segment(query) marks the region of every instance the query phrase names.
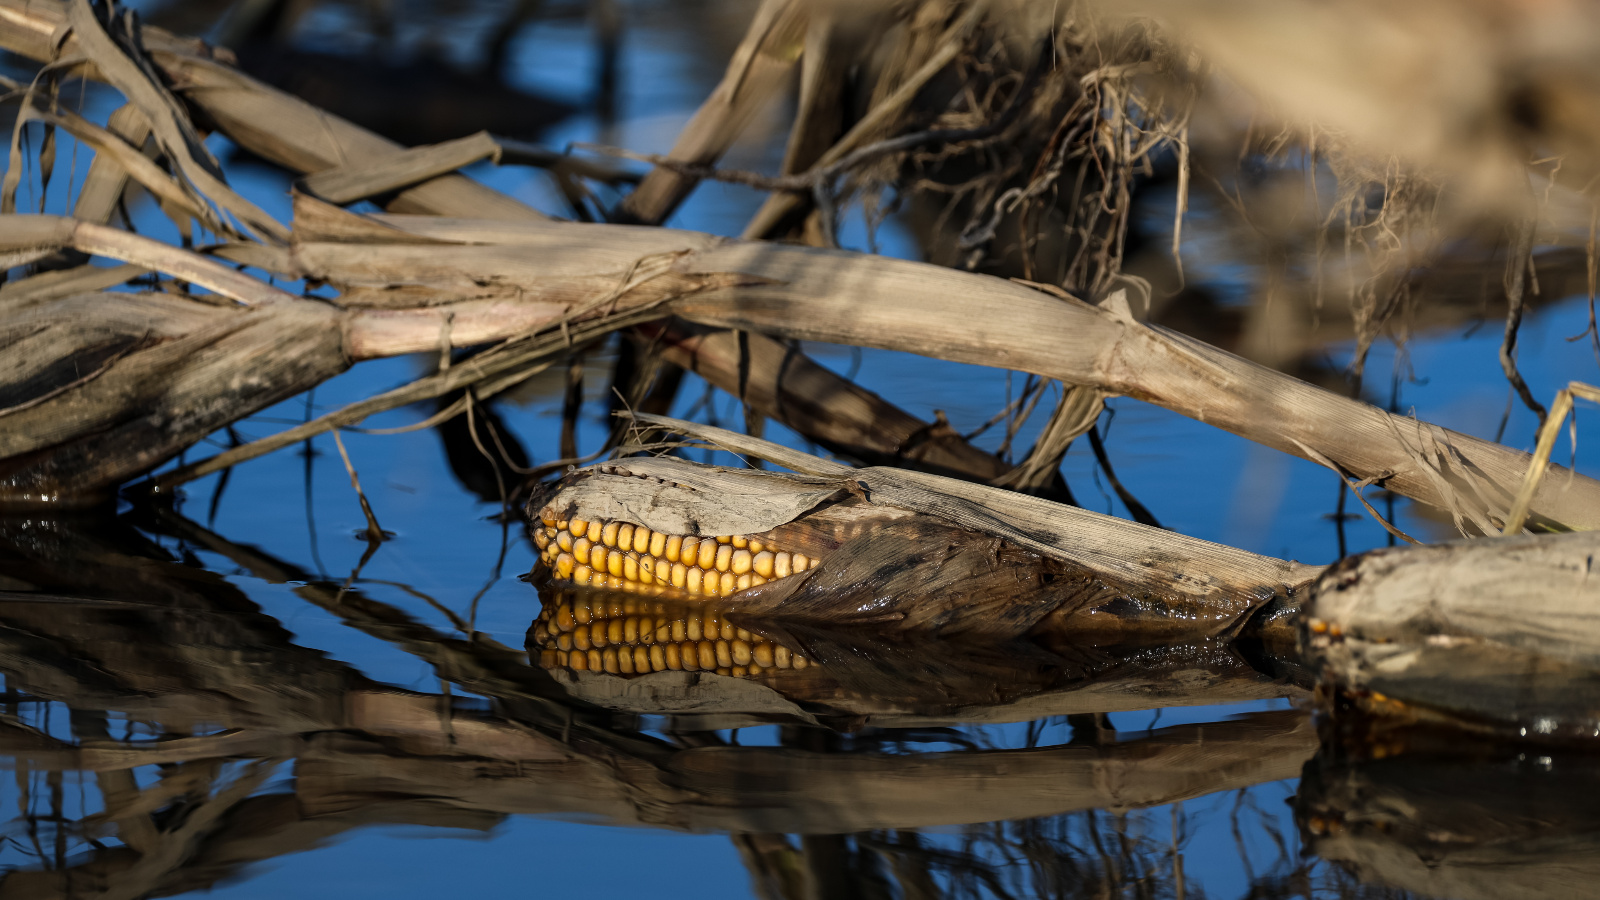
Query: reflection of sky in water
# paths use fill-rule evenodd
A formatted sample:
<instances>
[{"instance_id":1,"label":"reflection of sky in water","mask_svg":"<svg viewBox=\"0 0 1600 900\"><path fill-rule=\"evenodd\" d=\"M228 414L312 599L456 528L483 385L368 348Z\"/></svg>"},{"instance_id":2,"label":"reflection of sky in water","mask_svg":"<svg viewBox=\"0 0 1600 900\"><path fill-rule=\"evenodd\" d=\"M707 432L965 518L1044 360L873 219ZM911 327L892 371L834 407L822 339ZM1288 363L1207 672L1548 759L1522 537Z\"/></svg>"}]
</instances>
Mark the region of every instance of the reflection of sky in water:
<instances>
[{"instance_id":1,"label":"reflection of sky in water","mask_svg":"<svg viewBox=\"0 0 1600 900\"><path fill-rule=\"evenodd\" d=\"M478 893L678 897L736 896L749 892L749 878L728 838L512 818L485 840L417 840L438 831L379 829L353 832L329 847L274 860L215 892L220 897L421 896ZM507 645L520 648L537 604L531 589L515 579L534 559L519 527L504 529L489 517L496 511L457 488L435 435L427 431L390 436L345 435L346 444L381 523L398 536L379 550L362 572L364 589L442 631L452 629L445 616L395 584L403 584L464 615L477 593L476 629ZM1319 564L1333 559L1337 547L1331 521L1337 481L1325 470L1149 405L1117 399L1107 445L1122 481L1167 526L1186 534ZM215 512L214 531L339 581L352 572L365 547L353 535L365 523L330 437L315 438L309 463L297 447L236 467ZM598 141L646 151L665 151L719 68L691 62L660 34L632 32L625 36L620 126L605 135L587 114L550 133L547 143ZM1412 342L1404 359L1419 380L1401 383L1398 408L1439 424L1491 439L1507 399L1498 361L1499 325L1493 322L1464 338L1465 327ZM1248 887L1229 820L1243 809L1280 834L1291 852L1284 862L1260 823L1242 831L1257 873L1295 866L1298 842L1284 801L1295 785L1281 782L1181 803L1187 876L1211 896L1242 895ZM815 357L926 419L942 409L959 430L973 429L1006 401L1004 373L892 353L813 345ZM325 651L383 682L429 692L440 690L434 672L416 657L349 627L280 586L237 573L229 576L306 646ZM1580 303L1549 304L1523 325L1521 369L1541 401L1570 379L1598 380L1590 344L1564 340L1581 330L1585 315ZM528 85L579 102L587 95L595 50L585 25L557 21L528 30L513 52ZM538 462L556 457L560 398L550 376L499 409ZM745 188L710 184L701 187L671 224L727 234L736 233L761 199ZM397 359L367 363L317 389L309 410L314 416L396 385L418 373L417 360ZM1118 730L1138 732L1285 705L1275 702L1113 714ZM1090 509L1124 515L1081 442L1067 455L1064 472L1079 501ZM471 174L546 210L559 208L543 174L481 165ZM287 180L279 173L241 165L234 180L254 201L287 222ZM299 397L239 424L242 438L262 437L307 414ZM1150 841L1166 846L1175 811L1164 806L1129 816ZM189 487L182 511L204 523L219 480L215 475ZM1387 386L1396 359L1393 346L1379 343L1369 362L1368 385ZM736 151L728 164L771 171L782 149L771 146ZM1363 516L1347 528L1352 551L1385 543L1383 530ZM1216 278L1220 296L1239 297L1232 268L1190 266L1191 278ZM418 407L386 413L363 424L381 429L420 421L433 409ZM1517 403L1507 432L1511 443L1532 446L1533 417ZM905 233L890 223L878 237L883 253L912 255ZM1025 724L982 729L993 746L1021 746ZM579 440L584 451L598 447L605 429L593 406ZM172 228L147 206L135 218L145 233L171 238ZM1396 505L1400 528L1440 536L1403 501ZM704 385L691 375L679 399L679 413L698 402ZM843 244L865 246L864 226L856 215L843 228ZM1592 441L1580 442L1580 471L1600 476ZM978 830L952 827L929 838L952 846ZM1209 240L1197 220L1187 222L1191 252ZM200 560L222 573L235 573L232 563L201 550ZM1044 729L1044 743L1064 742L1071 730L1063 724ZM763 728L741 738L745 744L771 743L775 729ZM592 365L587 391L598 400L606 383ZM94 90L89 107L103 116L111 98ZM767 436L798 445L796 437L774 424ZM725 421L737 421L728 397L715 406ZM1017 454L1024 453L1039 422L1018 437ZM993 449L1002 435L997 427L978 442ZM58 186L71 165L64 140ZM1332 354L1342 364L1351 351L1345 346Z\"/></svg>"}]
</instances>

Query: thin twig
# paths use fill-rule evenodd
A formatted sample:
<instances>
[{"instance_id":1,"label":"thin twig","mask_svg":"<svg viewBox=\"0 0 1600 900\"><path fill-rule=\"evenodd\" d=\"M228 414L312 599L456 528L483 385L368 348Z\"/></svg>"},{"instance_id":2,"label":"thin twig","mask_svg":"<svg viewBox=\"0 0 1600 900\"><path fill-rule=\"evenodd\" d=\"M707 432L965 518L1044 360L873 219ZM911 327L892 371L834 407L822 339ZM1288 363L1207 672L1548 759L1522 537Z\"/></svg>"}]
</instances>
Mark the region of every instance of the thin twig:
<instances>
[{"instance_id":1,"label":"thin twig","mask_svg":"<svg viewBox=\"0 0 1600 900\"><path fill-rule=\"evenodd\" d=\"M371 544L381 543L391 537L392 533L386 532L381 528L365 495L337 428L333 428L332 435L358 497L359 502L367 522L367 528L365 532L366 540Z\"/></svg>"},{"instance_id":2,"label":"thin twig","mask_svg":"<svg viewBox=\"0 0 1600 900\"><path fill-rule=\"evenodd\" d=\"M1349 487L1351 492L1373 518L1389 533L1411 544L1421 544L1422 542L1403 532L1383 517L1364 497L1361 492L1363 488L1381 481L1383 477L1372 477L1357 481L1339 465L1327 457L1296 439L1294 442L1306 455L1310 459L1334 471Z\"/></svg>"},{"instance_id":3,"label":"thin twig","mask_svg":"<svg viewBox=\"0 0 1600 900\"><path fill-rule=\"evenodd\" d=\"M1507 286L1508 309L1503 341L1498 355L1506 377L1526 407L1537 415L1541 431L1547 420L1547 410L1532 394L1516 367L1516 342L1524 310L1524 299L1531 256L1535 224L1530 216L1525 222L1519 224L1507 262L1508 273ZM1495 440L1501 441L1509 416L1502 418Z\"/></svg>"}]
</instances>

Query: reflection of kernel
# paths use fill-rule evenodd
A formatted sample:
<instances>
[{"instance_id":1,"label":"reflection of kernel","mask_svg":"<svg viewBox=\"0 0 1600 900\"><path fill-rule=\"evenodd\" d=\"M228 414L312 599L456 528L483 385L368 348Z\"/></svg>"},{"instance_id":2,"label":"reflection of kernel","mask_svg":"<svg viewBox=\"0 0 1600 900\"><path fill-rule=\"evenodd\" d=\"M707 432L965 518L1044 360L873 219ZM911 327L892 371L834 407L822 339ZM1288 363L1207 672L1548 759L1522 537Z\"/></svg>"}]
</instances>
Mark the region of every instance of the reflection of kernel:
<instances>
[{"instance_id":1,"label":"reflection of kernel","mask_svg":"<svg viewBox=\"0 0 1600 900\"><path fill-rule=\"evenodd\" d=\"M629 677L671 670L683 670L752 678L775 669L801 670L808 667L810 661L786 647L735 625L717 608L678 607L627 595L618 600L579 592L577 603L569 597L546 606L530 630L529 658L542 667L604 672Z\"/></svg>"}]
</instances>

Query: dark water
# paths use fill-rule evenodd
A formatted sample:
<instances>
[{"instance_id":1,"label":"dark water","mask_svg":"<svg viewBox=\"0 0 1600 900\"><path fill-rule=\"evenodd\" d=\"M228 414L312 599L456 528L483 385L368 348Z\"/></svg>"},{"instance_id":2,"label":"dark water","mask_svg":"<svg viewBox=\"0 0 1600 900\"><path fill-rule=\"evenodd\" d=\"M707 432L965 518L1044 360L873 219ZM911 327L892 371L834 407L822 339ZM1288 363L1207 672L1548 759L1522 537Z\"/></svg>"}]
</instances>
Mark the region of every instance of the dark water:
<instances>
[{"instance_id":1,"label":"dark water","mask_svg":"<svg viewBox=\"0 0 1600 900\"><path fill-rule=\"evenodd\" d=\"M902 663L844 675L814 668L762 683L673 672L644 691L603 676L554 675L531 664L524 645L542 599L520 576L535 558L522 528L459 483L433 430L383 436L345 433L345 444L389 541L373 548L355 536L365 522L334 443L326 436L191 485L175 510L122 505L115 515L0 519L0 669L6 677L0 755L16 776L1 787L0 897L149 896L208 890L217 896L1092 897L1576 896L1597 893L1600 778L1594 759L1529 746L1468 743L1449 736L1368 734L1358 722L1314 721L1304 680L1228 647L1203 645L1127 655L1100 648L868 648ZM1138 402L1117 399L1107 443L1122 481L1170 529L1256 551L1321 564L1337 557L1336 478L1327 471ZM1506 404L1497 325L1463 326L1374 351L1371 399L1465 432L1492 438ZM626 35L617 125L582 113L546 136L663 151L719 73L685 39L689 24L659 15ZM985 421L1014 388L1000 372L878 352L813 346L814 355L922 417L941 409L963 431ZM1544 303L1522 331L1522 369L1537 397L1597 375L1579 298ZM590 89L595 48L581 19L533 26L511 49L518 83L581 104ZM253 439L414 377L421 361L377 361L238 425L239 438ZM557 457L561 379L549 372L496 408L536 462ZM760 198L709 184L672 221L677 226L734 234ZM1124 516L1086 448L1073 447L1063 472L1085 506ZM545 209L561 208L541 174L484 167L473 174ZM286 176L242 166L236 179L257 203L287 218ZM738 423L736 404L690 377L676 410ZM1204 237L1192 240L1190 268L1226 292L1252 275L1208 256ZM1444 526L1400 500L1392 513L1408 533L1445 537ZM1383 545L1388 536L1368 519L1343 523L1350 551ZM911 240L891 222L876 236L882 252L914 256ZM433 411L414 407L372 419L367 427L410 425ZM1533 418L1513 409L1507 439L1531 447ZM771 165L771 141L736 153L739 166ZM605 383L606 357L591 358L588 391L598 400ZM1578 442L1577 469L1600 476L1590 437ZM605 423L584 420L580 449L599 447ZM866 245L859 220L842 233L846 246ZM312 21L332 34L346 25L332 12ZM1342 366L1351 348L1332 346L1328 363ZM137 220L159 234L159 217L144 209ZM775 425L767 436L805 446Z\"/></svg>"}]
</instances>

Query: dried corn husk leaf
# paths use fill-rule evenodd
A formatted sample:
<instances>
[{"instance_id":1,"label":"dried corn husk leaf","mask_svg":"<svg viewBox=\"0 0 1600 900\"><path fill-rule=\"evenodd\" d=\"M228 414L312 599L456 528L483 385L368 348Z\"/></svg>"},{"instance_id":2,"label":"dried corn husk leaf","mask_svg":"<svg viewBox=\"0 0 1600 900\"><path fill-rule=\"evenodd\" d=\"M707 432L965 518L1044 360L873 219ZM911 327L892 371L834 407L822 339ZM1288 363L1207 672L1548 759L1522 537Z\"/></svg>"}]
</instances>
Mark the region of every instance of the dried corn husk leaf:
<instances>
[{"instance_id":1,"label":"dried corn husk leaf","mask_svg":"<svg viewBox=\"0 0 1600 900\"><path fill-rule=\"evenodd\" d=\"M536 515L544 504L554 503L557 512L574 508L583 509L585 518L627 521L670 534L722 535L764 532L791 521L844 490L840 480L706 466L674 458L629 459L624 466L605 464L584 471L598 477L578 477L560 489L559 500L542 496L530 501L529 508Z\"/></svg>"}]
</instances>

